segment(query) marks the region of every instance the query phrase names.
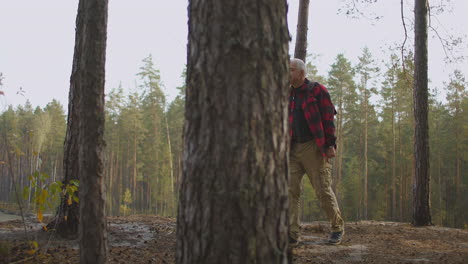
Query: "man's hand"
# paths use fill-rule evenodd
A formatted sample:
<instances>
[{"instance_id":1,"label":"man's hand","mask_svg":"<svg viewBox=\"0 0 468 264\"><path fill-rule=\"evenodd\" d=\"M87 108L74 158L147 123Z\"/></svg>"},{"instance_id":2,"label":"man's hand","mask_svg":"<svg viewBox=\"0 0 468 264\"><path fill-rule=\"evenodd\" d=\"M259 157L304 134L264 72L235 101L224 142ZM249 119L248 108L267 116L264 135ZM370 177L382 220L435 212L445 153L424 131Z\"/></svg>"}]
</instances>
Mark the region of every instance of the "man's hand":
<instances>
[{"instance_id":1,"label":"man's hand","mask_svg":"<svg viewBox=\"0 0 468 264\"><path fill-rule=\"evenodd\" d=\"M326 160L327 162L332 158L336 156L336 152L334 147L332 146L331 146L327 149L326 154Z\"/></svg>"}]
</instances>

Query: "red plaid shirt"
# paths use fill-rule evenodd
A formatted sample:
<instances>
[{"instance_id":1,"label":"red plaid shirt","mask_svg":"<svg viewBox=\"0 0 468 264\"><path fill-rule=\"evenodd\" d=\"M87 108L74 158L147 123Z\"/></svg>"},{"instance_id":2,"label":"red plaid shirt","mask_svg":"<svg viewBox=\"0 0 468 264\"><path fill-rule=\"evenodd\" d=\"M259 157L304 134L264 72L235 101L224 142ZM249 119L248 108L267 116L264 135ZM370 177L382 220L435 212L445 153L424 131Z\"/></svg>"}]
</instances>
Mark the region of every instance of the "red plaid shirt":
<instances>
[{"instance_id":1,"label":"red plaid shirt","mask_svg":"<svg viewBox=\"0 0 468 264\"><path fill-rule=\"evenodd\" d=\"M335 141L336 141L334 121L334 116L336 112L335 108L331 100L328 90L322 85L318 83L312 83L306 79L301 88L306 91L303 93L298 93L297 96L301 96L302 108L310 130L314 137L315 142L320 149L323 156L326 156L326 150L331 146L336 147ZM294 98L296 97L295 89L291 86L289 105L289 133L292 139L293 129L292 131L293 113L295 106Z\"/></svg>"}]
</instances>

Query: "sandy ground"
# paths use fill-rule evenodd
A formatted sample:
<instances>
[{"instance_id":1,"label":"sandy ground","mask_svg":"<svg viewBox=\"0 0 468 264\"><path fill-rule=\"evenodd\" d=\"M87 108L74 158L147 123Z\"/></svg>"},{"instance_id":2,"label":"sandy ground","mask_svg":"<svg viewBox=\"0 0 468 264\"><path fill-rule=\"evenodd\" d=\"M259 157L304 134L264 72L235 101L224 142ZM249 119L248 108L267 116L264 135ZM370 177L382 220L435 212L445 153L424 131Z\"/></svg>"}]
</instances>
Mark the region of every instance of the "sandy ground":
<instances>
[{"instance_id":1,"label":"sandy ground","mask_svg":"<svg viewBox=\"0 0 468 264\"><path fill-rule=\"evenodd\" d=\"M468 231L434 226L432 227L415 228L406 223L361 221L356 223L346 223L346 233L343 243L337 246L326 245L326 240L328 236L328 225L324 222L304 223L300 245L292 249L294 263L464 263L468 263ZM110 263L174 263L175 249L175 219L152 216L139 215L126 217L109 217L109 235ZM12 263L20 261L24 263L79 263L78 248L78 240L62 240L56 236L38 230L40 226L32 222L28 223L27 229L29 238L39 242L40 249L33 254L29 250L28 244L23 242L25 236L22 222L17 220L0 223L0 263Z\"/></svg>"}]
</instances>

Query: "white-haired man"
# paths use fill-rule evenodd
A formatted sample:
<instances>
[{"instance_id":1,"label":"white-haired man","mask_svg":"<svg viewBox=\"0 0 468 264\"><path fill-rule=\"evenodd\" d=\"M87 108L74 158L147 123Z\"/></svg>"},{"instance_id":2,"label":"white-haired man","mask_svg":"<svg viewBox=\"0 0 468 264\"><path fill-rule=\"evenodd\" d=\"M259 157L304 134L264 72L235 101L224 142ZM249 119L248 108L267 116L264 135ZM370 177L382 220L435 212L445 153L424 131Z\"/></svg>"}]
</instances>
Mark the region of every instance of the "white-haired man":
<instances>
[{"instance_id":1,"label":"white-haired man","mask_svg":"<svg viewBox=\"0 0 468 264\"><path fill-rule=\"evenodd\" d=\"M309 81L305 76L305 63L299 59L291 59L290 64L290 83L289 118L291 142L290 161L289 194L290 224L289 241L291 245L297 244L300 236L300 221L299 217L301 182L303 175L307 174L319 200L322 208L326 213L331 224L331 233L328 242L332 244L340 244L344 233L344 224L335 194L331 186L331 168L330 159L335 157L336 139L335 135L334 116L336 112L327 89L321 84Z\"/></svg>"}]
</instances>

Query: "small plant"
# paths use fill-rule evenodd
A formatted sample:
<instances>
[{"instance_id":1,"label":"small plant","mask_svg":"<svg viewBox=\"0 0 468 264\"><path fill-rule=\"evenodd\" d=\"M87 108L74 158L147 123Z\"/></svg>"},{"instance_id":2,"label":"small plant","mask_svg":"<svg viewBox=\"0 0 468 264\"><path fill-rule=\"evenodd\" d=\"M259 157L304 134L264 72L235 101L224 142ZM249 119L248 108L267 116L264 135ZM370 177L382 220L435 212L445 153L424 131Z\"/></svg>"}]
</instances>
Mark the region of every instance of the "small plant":
<instances>
[{"instance_id":1,"label":"small plant","mask_svg":"<svg viewBox=\"0 0 468 264\"><path fill-rule=\"evenodd\" d=\"M67 197L67 202L69 206L74 202L78 203L79 199L76 194L78 190L79 184L79 180L72 180L66 185L59 181L56 181L49 184L45 183L50 176L42 172L36 172L30 176L29 175L30 187L26 186L23 190L23 198L26 199L30 196L33 203L38 220L42 225L43 229L47 229L43 222L43 213L48 209L53 209L60 201L61 197Z\"/></svg>"},{"instance_id":2,"label":"small plant","mask_svg":"<svg viewBox=\"0 0 468 264\"><path fill-rule=\"evenodd\" d=\"M0 242L0 258L4 259L9 256L11 250L10 246L11 245L5 242Z\"/></svg>"},{"instance_id":3,"label":"small plant","mask_svg":"<svg viewBox=\"0 0 468 264\"><path fill-rule=\"evenodd\" d=\"M127 188L124 194L123 200L123 204L121 205L120 206L120 211L125 217L131 211L130 206L133 201L132 200L132 196L130 190Z\"/></svg>"}]
</instances>

